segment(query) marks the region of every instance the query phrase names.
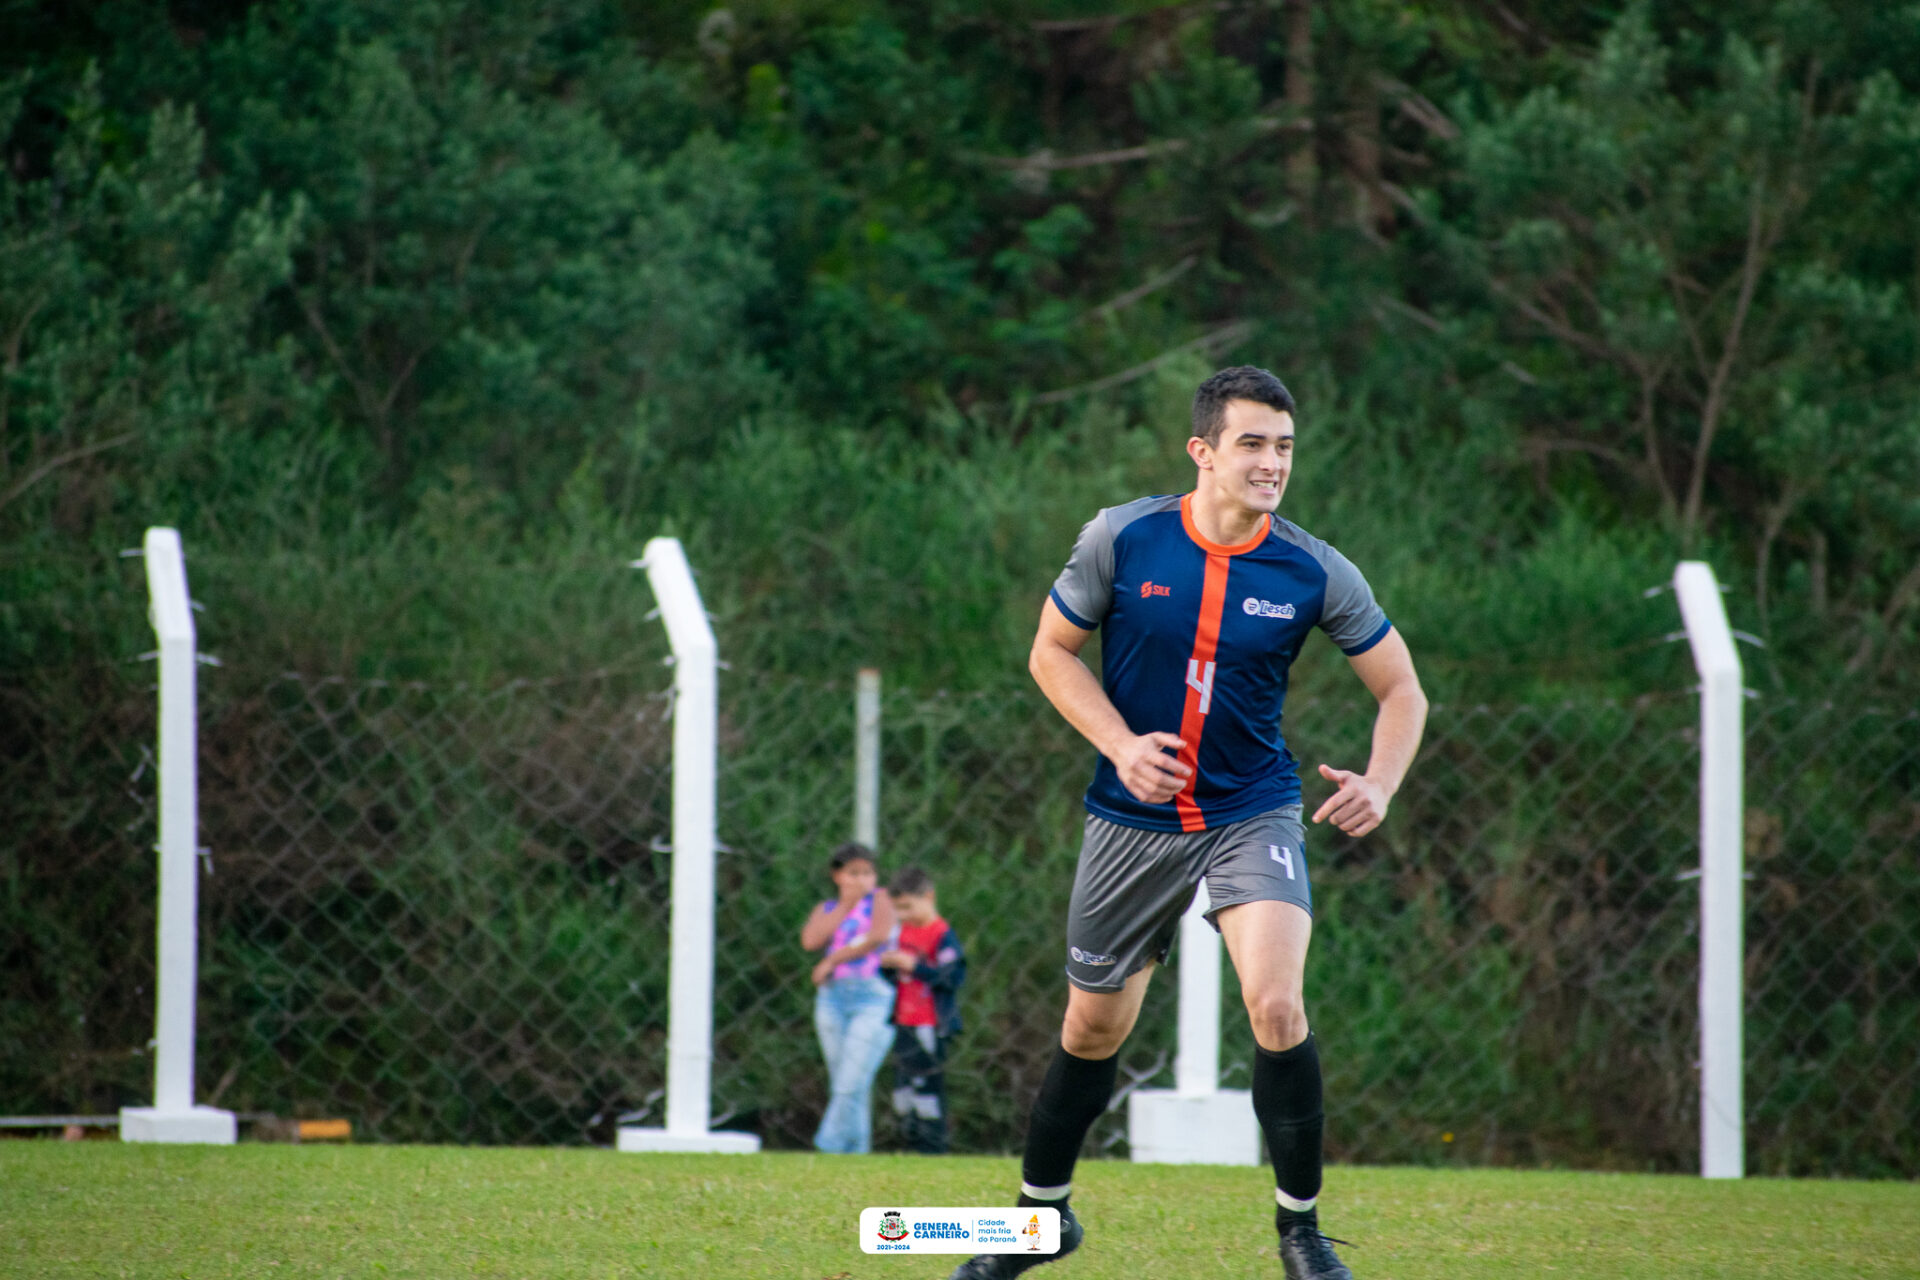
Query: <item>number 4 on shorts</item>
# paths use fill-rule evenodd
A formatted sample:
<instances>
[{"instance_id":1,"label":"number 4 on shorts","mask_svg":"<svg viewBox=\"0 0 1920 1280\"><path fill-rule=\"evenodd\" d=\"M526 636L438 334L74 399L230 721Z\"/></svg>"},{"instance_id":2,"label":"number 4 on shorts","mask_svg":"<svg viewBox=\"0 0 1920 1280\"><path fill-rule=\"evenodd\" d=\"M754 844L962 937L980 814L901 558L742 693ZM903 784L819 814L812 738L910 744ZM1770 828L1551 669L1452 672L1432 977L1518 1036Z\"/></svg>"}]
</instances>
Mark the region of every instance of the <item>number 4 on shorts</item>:
<instances>
[{"instance_id":1,"label":"number 4 on shorts","mask_svg":"<svg viewBox=\"0 0 1920 1280\"><path fill-rule=\"evenodd\" d=\"M1296 879L1291 849L1285 846L1270 845L1268 846L1271 859L1284 867L1288 880Z\"/></svg>"}]
</instances>

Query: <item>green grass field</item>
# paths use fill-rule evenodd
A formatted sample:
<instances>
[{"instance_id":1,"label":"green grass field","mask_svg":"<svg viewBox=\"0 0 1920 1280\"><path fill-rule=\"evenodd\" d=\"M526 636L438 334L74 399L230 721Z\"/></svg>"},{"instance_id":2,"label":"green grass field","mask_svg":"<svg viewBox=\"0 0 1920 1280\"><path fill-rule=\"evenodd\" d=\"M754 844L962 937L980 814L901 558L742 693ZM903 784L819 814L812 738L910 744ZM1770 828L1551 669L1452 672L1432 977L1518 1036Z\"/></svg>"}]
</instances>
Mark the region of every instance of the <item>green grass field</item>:
<instances>
[{"instance_id":1,"label":"green grass field","mask_svg":"<svg viewBox=\"0 0 1920 1280\"><path fill-rule=\"evenodd\" d=\"M1013 1159L771 1154L749 1157L622 1155L604 1150L242 1145L227 1149L0 1141L0 1275L11 1277L235 1277L771 1277L918 1280L944 1276L959 1258L865 1256L855 1242L857 1212L864 1206L1009 1204L1018 1169ZM1360 1280L1551 1276L1558 1280L1658 1277L1920 1277L1920 1184L1754 1180L1732 1183L1642 1175L1340 1167L1329 1170L1323 1208L1326 1229L1356 1244L1343 1251ZM1265 1169L1147 1166L1089 1161L1080 1165L1075 1202L1090 1230L1085 1248L1039 1274L1066 1280L1279 1276L1270 1222L1271 1178Z\"/></svg>"}]
</instances>

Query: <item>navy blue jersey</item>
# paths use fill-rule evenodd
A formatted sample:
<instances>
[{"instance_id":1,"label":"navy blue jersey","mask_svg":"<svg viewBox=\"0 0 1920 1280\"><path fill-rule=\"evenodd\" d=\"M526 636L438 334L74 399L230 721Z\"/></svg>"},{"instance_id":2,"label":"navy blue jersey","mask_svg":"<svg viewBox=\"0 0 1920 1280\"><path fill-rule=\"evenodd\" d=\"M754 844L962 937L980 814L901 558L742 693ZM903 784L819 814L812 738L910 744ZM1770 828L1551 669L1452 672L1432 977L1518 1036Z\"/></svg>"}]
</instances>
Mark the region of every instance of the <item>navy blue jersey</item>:
<instances>
[{"instance_id":1,"label":"navy blue jersey","mask_svg":"<svg viewBox=\"0 0 1920 1280\"><path fill-rule=\"evenodd\" d=\"M1102 510L1084 528L1050 596L1067 620L1084 629L1101 628L1104 690L1134 734L1174 732L1187 743L1178 756L1193 772L1171 802L1143 804L1124 788L1112 763L1101 756L1085 800L1089 812L1118 824L1159 831L1196 831L1229 824L1300 800L1297 766L1282 737L1281 720L1290 667L1312 627L1319 626L1349 657L1365 652L1385 637L1391 626L1359 571L1335 549L1282 518L1264 516L1253 538L1232 547L1210 542L1194 526L1188 497L1164 495Z\"/></svg>"}]
</instances>

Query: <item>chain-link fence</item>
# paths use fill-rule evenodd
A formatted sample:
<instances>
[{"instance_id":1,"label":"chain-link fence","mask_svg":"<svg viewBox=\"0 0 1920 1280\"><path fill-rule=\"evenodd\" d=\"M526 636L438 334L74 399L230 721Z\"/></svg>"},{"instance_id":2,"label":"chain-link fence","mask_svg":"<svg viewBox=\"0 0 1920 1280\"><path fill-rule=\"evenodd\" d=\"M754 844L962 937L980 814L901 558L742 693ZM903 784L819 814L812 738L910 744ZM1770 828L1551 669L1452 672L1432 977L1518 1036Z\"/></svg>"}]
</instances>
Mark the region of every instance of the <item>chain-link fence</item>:
<instances>
[{"instance_id":1,"label":"chain-link fence","mask_svg":"<svg viewBox=\"0 0 1920 1280\"><path fill-rule=\"evenodd\" d=\"M349 1116L368 1139L509 1143L606 1141L622 1113L660 1114L665 1066L670 745L667 671L651 655L622 670L483 688L219 671L203 678L201 811L213 872L204 881L198 1065L201 1098L241 1111ZM1434 708L1422 752L1385 828L1363 840L1311 841L1317 920L1308 996L1328 1069L1330 1155L1342 1160L1697 1168L1695 700L1677 693L1626 703ZM1749 1165L1764 1172L1920 1174L1920 714L1766 699L1748 704L1747 1083ZM1092 752L1031 689L933 696L892 688L884 698L882 874L909 860L928 867L972 961L950 1079L958 1150L1015 1151L1064 1003L1062 931ZM103 673L99 735L71 758L34 758L6 797L21 845L72 851L65 867L23 856L0 905L15 926L0 1017L0 1083L8 1110L64 1111L141 1099L150 1085L152 930L151 694ZM799 923L829 889L823 860L851 828L853 687L724 673L713 1101L720 1121L782 1146L805 1145L825 1100ZM1297 702L1286 730L1305 767L1365 761L1371 705ZM1123 1057L1122 1086L1171 1084L1176 983L1164 974ZM1224 1084L1244 1086L1252 1043L1230 978L1222 1000ZM1092 1141L1116 1155L1126 1142L1119 1101Z\"/></svg>"}]
</instances>

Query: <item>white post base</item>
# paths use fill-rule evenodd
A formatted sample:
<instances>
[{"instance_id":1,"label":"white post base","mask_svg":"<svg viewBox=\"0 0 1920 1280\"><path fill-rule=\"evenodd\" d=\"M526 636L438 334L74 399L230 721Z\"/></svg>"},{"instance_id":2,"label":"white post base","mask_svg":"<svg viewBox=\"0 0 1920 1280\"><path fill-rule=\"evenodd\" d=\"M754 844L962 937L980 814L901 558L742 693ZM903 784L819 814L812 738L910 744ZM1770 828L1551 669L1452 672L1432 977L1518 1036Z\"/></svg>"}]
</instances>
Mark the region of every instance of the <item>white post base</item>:
<instances>
[{"instance_id":1,"label":"white post base","mask_svg":"<svg viewBox=\"0 0 1920 1280\"><path fill-rule=\"evenodd\" d=\"M761 1148L761 1140L757 1135L738 1131L677 1132L665 1129L628 1126L617 1129L616 1150L624 1152L748 1154L757 1153Z\"/></svg>"},{"instance_id":2,"label":"white post base","mask_svg":"<svg viewBox=\"0 0 1920 1280\"><path fill-rule=\"evenodd\" d=\"M1260 1159L1259 1129L1248 1090L1220 1090L1205 1094L1181 1094L1172 1090L1135 1090L1129 1096L1129 1138L1132 1161L1142 1163L1231 1165L1257 1165Z\"/></svg>"},{"instance_id":3,"label":"white post base","mask_svg":"<svg viewBox=\"0 0 1920 1280\"><path fill-rule=\"evenodd\" d=\"M120 1113L120 1135L122 1141L189 1144L234 1145L237 1139L237 1128L234 1112L197 1105L186 1111L165 1111L150 1107L124 1107Z\"/></svg>"}]
</instances>

